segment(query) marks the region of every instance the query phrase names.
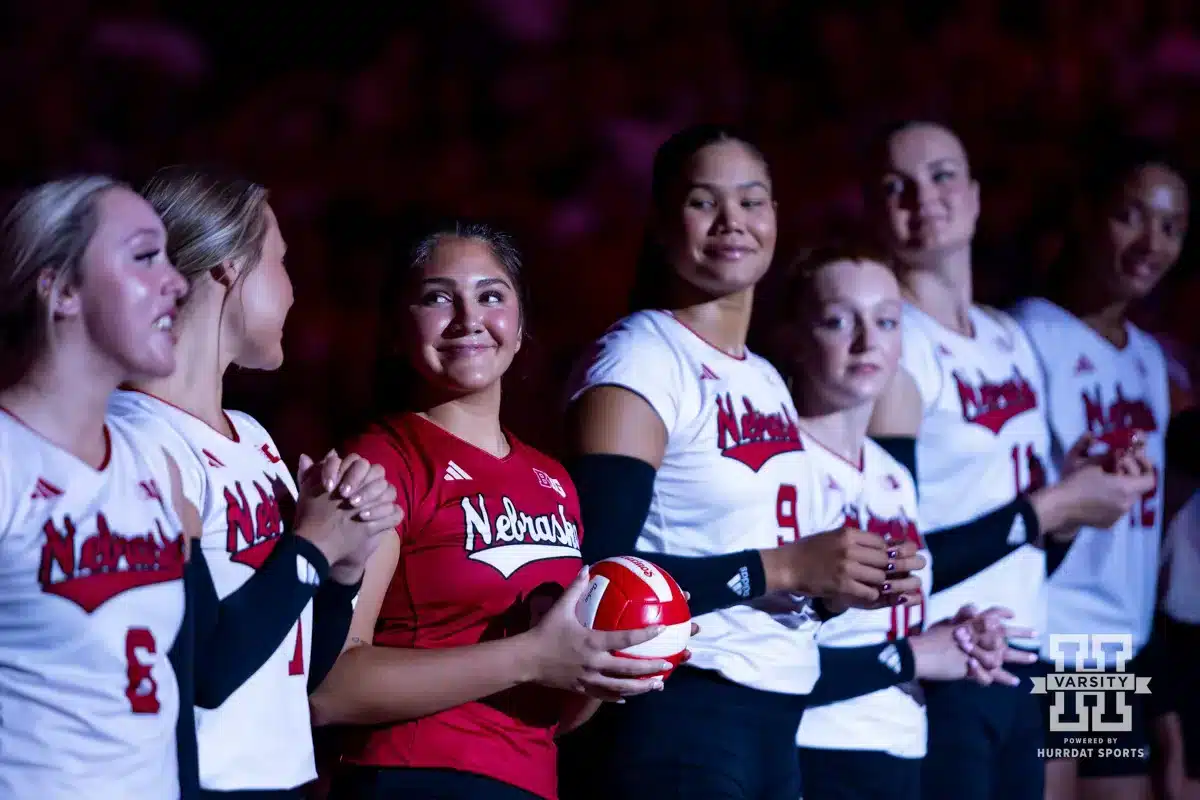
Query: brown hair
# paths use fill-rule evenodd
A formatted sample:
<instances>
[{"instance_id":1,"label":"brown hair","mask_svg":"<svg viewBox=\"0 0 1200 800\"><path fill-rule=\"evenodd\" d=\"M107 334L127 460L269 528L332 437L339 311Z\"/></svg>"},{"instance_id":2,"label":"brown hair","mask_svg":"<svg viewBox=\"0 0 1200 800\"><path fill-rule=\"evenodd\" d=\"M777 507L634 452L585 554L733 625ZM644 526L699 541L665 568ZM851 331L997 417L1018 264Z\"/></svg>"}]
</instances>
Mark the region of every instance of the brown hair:
<instances>
[{"instance_id":1,"label":"brown hair","mask_svg":"<svg viewBox=\"0 0 1200 800\"><path fill-rule=\"evenodd\" d=\"M794 323L805 311L812 298L815 279L826 267L841 261L878 263L889 269L893 269L893 261L886 248L871 237L855 235L800 249L772 278L769 288L760 294L762 306L755 314L751 340L754 348L771 361L790 384L794 361Z\"/></svg>"},{"instance_id":2,"label":"brown hair","mask_svg":"<svg viewBox=\"0 0 1200 800\"><path fill-rule=\"evenodd\" d=\"M794 315L810 298L815 278L824 268L841 261L878 263L892 270L893 260L886 248L872 239L864 237L831 242L800 250L784 269L778 299L781 314Z\"/></svg>"}]
</instances>

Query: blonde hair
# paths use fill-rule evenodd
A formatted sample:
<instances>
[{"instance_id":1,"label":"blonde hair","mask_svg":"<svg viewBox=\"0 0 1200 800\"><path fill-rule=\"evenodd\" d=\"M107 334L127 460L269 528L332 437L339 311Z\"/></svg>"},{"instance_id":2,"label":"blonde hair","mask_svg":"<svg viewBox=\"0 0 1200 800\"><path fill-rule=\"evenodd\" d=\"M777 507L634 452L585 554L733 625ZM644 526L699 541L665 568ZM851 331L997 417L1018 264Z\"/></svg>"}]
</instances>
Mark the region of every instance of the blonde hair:
<instances>
[{"instance_id":1,"label":"blonde hair","mask_svg":"<svg viewBox=\"0 0 1200 800\"><path fill-rule=\"evenodd\" d=\"M23 355L49 340L52 332L54 298L65 284L80 282L84 255L97 227L99 197L109 190L128 187L123 183L102 175L84 175L44 183L24 193L8 213L0 226L0 324L5 346ZM38 292L40 279L47 271L51 276L51 284L44 297Z\"/></svg>"},{"instance_id":2,"label":"blonde hair","mask_svg":"<svg viewBox=\"0 0 1200 800\"><path fill-rule=\"evenodd\" d=\"M241 263L244 268L239 277L239 281L260 261L268 227L267 208L267 189L249 180L224 176L206 169L181 165L161 169L144 186L141 193L159 215L167 231L168 253L171 261L192 287L203 274L229 262Z\"/></svg>"}]
</instances>

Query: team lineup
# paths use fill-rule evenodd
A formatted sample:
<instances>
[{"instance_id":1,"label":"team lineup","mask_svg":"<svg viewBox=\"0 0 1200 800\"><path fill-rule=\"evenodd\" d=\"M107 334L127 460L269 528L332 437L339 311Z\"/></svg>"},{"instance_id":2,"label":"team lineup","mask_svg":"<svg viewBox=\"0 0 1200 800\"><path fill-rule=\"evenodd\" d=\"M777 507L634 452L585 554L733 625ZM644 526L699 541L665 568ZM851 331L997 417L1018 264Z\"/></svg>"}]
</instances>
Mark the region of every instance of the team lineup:
<instances>
[{"instance_id":1,"label":"team lineup","mask_svg":"<svg viewBox=\"0 0 1200 800\"><path fill-rule=\"evenodd\" d=\"M1194 410L1173 407L1166 355L1128 316L1179 260L1190 217L1188 185L1165 153L1122 139L1085 171L1061 258L1039 294L1002 311L973 302L971 252L982 196L962 142L944 125L914 120L883 130L862 162L865 217L856 232L795 252L777 252L777 210L767 158L741 133L709 124L678 131L655 154L647 230L627 314L580 356L546 422L565 425L565 451L552 456L525 444L501 423L502 384L530 329L521 255L508 235L480 222L452 221L414 239L383 291L377 416L323 456L288 465L262 424L222 402L229 369L279 370L292 291L281 232L264 186L202 168L166 167L138 190L101 175L58 180L30 189L5 216L0 243L5 351L21 367L0 402L0 798L321 798L823 800L1195 800L1200 797L1200 713L1185 664L1200 635L1200 485L1184 442L1195 434Z\"/></svg>"}]
</instances>

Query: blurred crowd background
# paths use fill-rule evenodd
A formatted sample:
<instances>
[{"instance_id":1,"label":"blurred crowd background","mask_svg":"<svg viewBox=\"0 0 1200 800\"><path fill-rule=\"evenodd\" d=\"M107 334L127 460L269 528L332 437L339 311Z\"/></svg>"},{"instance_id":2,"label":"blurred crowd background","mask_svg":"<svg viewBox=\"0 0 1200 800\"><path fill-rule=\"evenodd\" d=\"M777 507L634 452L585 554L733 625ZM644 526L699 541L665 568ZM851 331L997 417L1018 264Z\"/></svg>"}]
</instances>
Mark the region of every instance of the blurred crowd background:
<instances>
[{"instance_id":1,"label":"blurred crowd background","mask_svg":"<svg viewBox=\"0 0 1200 800\"><path fill-rule=\"evenodd\" d=\"M472 0L292 3L174 0L0 0L0 190L6 203L32 182L76 171L103 171L139 183L158 166L191 160L231 168L268 186L289 248L287 260L298 298L288 323L285 366L277 374L235 374L230 403L261 418L290 459L334 444L369 407L380 318L377 297L382 278L402 262L398 246L415 218L458 213L488 219L514 232L527 257L533 339L522 353L505 399L509 426L534 445L554 449L559 435L560 381L583 346L624 312L648 204L649 169L655 147L677 128L700 119L738 123L760 141L772 162L786 242L818 237L860 212L859 177L865 141L882 123L910 116L947 119L965 139L984 192L977 276L980 298L1001 304L1027 291L1059 247L1059 216L1087 146L1099 130L1116 126L1172 145L1186 170L1200 162L1200 8L1188 0L913 0L909 2L786 0ZM1192 249L1141 319L1187 358L1200 343L1200 295Z\"/></svg>"}]
</instances>

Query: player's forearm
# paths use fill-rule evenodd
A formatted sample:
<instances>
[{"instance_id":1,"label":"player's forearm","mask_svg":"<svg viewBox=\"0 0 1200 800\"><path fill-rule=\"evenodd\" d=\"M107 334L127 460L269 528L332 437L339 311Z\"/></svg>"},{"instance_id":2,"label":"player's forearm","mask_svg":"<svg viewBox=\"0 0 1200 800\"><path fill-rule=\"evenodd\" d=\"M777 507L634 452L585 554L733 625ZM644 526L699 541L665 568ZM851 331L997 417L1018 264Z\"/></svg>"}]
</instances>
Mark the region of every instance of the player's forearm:
<instances>
[{"instance_id":1,"label":"player's forearm","mask_svg":"<svg viewBox=\"0 0 1200 800\"><path fill-rule=\"evenodd\" d=\"M196 616L195 675L195 703L207 709L217 708L269 660L295 625L316 590L316 584L300 580L296 558L302 558L313 567L315 580L319 581L328 571L328 564L318 550L306 541L288 535L280 539L271 554L251 578L226 598L219 600L203 553L197 548L198 559L195 565L196 587L193 598Z\"/></svg>"},{"instance_id":2,"label":"player's forearm","mask_svg":"<svg viewBox=\"0 0 1200 800\"><path fill-rule=\"evenodd\" d=\"M651 504L655 472L651 465L639 459L613 454L588 454L575 459L568 467L579 497L584 533L582 552L584 561L589 564L608 557L639 554L663 568L690 594L689 606L694 616L738 604L764 593L767 585L762 556L755 550L712 556L693 557L640 552L635 547L643 527Z\"/></svg>"},{"instance_id":3,"label":"player's forearm","mask_svg":"<svg viewBox=\"0 0 1200 800\"><path fill-rule=\"evenodd\" d=\"M313 618L313 631L310 655L310 666L308 682L309 693L314 692L320 686L345 646L353 615L353 601L362 585L361 579L352 585L343 584L331 579L322 584L314 599Z\"/></svg>"},{"instance_id":4,"label":"player's forearm","mask_svg":"<svg viewBox=\"0 0 1200 800\"><path fill-rule=\"evenodd\" d=\"M911 645L906 638L898 641L858 647L820 647L820 676L808 697L808 705L812 707L830 704L862 696L913 680L915 676L915 661ZM885 652L889 647L895 650L890 659Z\"/></svg>"},{"instance_id":5,"label":"player's forearm","mask_svg":"<svg viewBox=\"0 0 1200 800\"><path fill-rule=\"evenodd\" d=\"M490 696L533 680L536 674L527 633L513 637L464 647L440 649L416 649L364 645L350 649L340 656L319 688L310 698L313 724L317 726L335 724L369 725L399 722L433 714Z\"/></svg>"},{"instance_id":6,"label":"player's forearm","mask_svg":"<svg viewBox=\"0 0 1200 800\"><path fill-rule=\"evenodd\" d=\"M932 559L932 586L929 594L947 589L981 572L1027 543L1033 543L1039 539L1041 530L1038 517L1030 501L1022 496L1010 503L982 516L959 525L928 532L924 537ZM1024 536L1013 537L1014 525L1024 525Z\"/></svg>"}]
</instances>

